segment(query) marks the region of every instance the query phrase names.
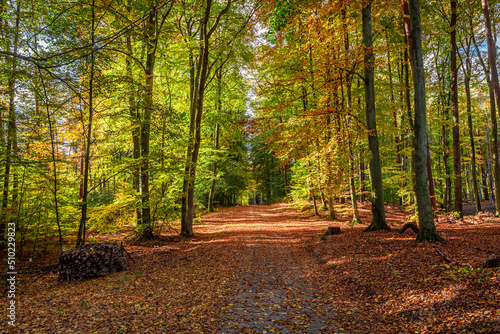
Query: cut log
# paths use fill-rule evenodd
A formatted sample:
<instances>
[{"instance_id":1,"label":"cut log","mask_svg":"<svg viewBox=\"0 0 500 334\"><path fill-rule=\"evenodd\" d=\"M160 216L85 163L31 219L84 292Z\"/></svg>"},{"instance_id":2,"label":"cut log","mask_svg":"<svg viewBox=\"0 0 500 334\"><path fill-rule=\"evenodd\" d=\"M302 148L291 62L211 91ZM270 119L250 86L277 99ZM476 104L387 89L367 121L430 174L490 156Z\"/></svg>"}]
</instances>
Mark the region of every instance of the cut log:
<instances>
[{"instance_id":1,"label":"cut log","mask_svg":"<svg viewBox=\"0 0 500 334\"><path fill-rule=\"evenodd\" d=\"M491 268L500 267L500 256L499 256L492 254L493 255L489 256L484 266L486 268Z\"/></svg>"},{"instance_id":2,"label":"cut log","mask_svg":"<svg viewBox=\"0 0 500 334\"><path fill-rule=\"evenodd\" d=\"M336 235L341 233L340 227L334 226L329 226L324 234L325 236L332 235Z\"/></svg>"},{"instance_id":3,"label":"cut log","mask_svg":"<svg viewBox=\"0 0 500 334\"><path fill-rule=\"evenodd\" d=\"M414 222L410 222L406 224L405 224L400 232L400 234L405 232L407 229L411 229L414 232L418 234L419 230L417 224Z\"/></svg>"},{"instance_id":4,"label":"cut log","mask_svg":"<svg viewBox=\"0 0 500 334\"><path fill-rule=\"evenodd\" d=\"M59 260L59 279L68 281L87 279L102 276L127 269L128 264L127 258L123 255L125 251L122 245L111 243L96 243L94 244L87 244L61 253Z\"/></svg>"}]
</instances>

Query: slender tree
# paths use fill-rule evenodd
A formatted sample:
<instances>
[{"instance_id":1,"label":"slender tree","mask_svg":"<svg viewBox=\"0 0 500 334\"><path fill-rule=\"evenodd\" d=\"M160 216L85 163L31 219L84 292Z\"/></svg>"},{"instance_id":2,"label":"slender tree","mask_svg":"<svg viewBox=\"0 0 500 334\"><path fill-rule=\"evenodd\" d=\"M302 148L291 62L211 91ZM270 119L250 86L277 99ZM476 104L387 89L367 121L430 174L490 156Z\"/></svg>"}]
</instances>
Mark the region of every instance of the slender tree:
<instances>
[{"instance_id":1,"label":"slender tree","mask_svg":"<svg viewBox=\"0 0 500 334\"><path fill-rule=\"evenodd\" d=\"M450 36L451 44L450 58L451 72L451 91L452 113L453 124L452 131L453 138L454 184L454 211L458 213L460 217L463 217L463 202L461 166L460 132L459 123L458 85L457 49L456 37L457 27L457 0L450 0L451 6Z\"/></svg>"},{"instance_id":2,"label":"slender tree","mask_svg":"<svg viewBox=\"0 0 500 334\"><path fill-rule=\"evenodd\" d=\"M491 81L492 91L493 89L497 109L500 115L500 86L496 61L496 51L495 44L493 40L488 4L488 0L482 0L482 6L485 30L487 40L488 52L488 57L490 68ZM496 117L492 117L492 128L493 144L492 157L494 169L494 180L500 181L500 175L499 168L495 168L495 163L498 167L498 142L497 135L495 135L497 128ZM495 189L496 215L500 217L500 195L500 182L497 182ZM490 100L493 97L490 89ZM494 112L492 104L491 106L491 111ZM497 146L497 150L495 150L495 146Z\"/></svg>"}]
</instances>

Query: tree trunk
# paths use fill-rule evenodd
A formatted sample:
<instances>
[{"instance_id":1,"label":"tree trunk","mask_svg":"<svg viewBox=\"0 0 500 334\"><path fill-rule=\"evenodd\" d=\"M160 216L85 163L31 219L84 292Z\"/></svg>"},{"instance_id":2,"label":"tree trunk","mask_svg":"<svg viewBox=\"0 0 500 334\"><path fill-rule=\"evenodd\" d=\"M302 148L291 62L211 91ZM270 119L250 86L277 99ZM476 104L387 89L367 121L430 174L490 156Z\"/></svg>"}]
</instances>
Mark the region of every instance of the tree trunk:
<instances>
[{"instance_id":1,"label":"tree trunk","mask_svg":"<svg viewBox=\"0 0 500 334\"><path fill-rule=\"evenodd\" d=\"M192 157L195 138L194 134L195 130L196 108L196 101L198 97L198 92L196 83L197 81L196 73L198 73L197 67L195 65L193 53L190 50L189 58L190 80L190 121L188 137L188 143L186 151L186 157L184 175L182 196L181 209L181 235L188 237L193 235L192 227L193 221L192 216L188 216L188 195L190 187L191 165Z\"/></svg>"},{"instance_id":2,"label":"tree trunk","mask_svg":"<svg viewBox=\"0 0 500 334\"><path fill-rule=\"evenodd\" d=\"M478 213L482 211L481 205L481 201L479 196L479 192L477 176L476 156L475 149L475 143L473 133L472 113L471 108L472 108L471 95L470 85L471 71L471 65L469 57L467 53L466 63L465 84L466 95L467 99L467 109L468 129L470 142L471 152L472 183L472 187L475 203L476 210ZM467 49L468 54L469 49Z\"/></svg>"},{"instance_id":3,"label":"tree trunk","mask_svg":"<svg viewBox=\"0 0 500 334\"><path fill-rule=\"evenodd\" d=\"M140 134L141 161L140 168L140 198L141 220L137 222L137 229L136 233L139 240L145 240L153 238L153 223L151 219L149 183L149 168L150 136L151 119L153 108L153 84L156 46L157 33L155 32L156 12L156 8L153 4L149 11L149 16L145 27L146 51L146 62L143 91L142 94L142 116Z\"/></svg>"},{"instance_id":4,"label":"tree trunk","mask_svg":"<svg viewBox=\"0 0 500 334\"><path fill-rule=\"evenodd\" d=\"M128 87L129 111L132 128L131 135L132 135L133 155L134 162L132 167L133 181L133 188L136 194L140 194L140 168L139 164L141 152L140 142L141 128L140 118L141 120L140 110L137 106L135 97L136 95L136 91L134 83L134 78L132 70L132 66L130 57L126 57L126 70L129 83ZM130 32L128 32L126 39L127 50L130 56L133 56L133 50L132 48ZM142 211L140 205L136 209L136 223L142 222Z\"/></svg>"},{"instance_id":5,"label":"tree trunk","mask_svg":"<svg viewBox=\"0 0 500 334\"><path fill-rule=\"evenodd\" d=\"M427 143L426 104L425 77L425 70L423 64L422 49L421 42L422 38L421 31L420 8L418 0L410 0L409 3L410 8L411 26L412 51L414 63L414 88L415 118L414 124L415 128L415 149L414 153L415 167L415 183L417 207L419 219L419 233L416 240L439 240L441 239L437 233L434 222L429 191L427 170L426 166L427 162L427 152L426 147Z\"/></svg>"},{"instance_id":6,"label":"tree trunk","mask_svg":"<svg viewBox=\"0 0 500 334\"><path fill-rule=\"evenodd\" d=\"M483 159L479 167L480 167L482 184L483 198L485 200L489 200L490 198L489 197L487 175L485 165L485 160L488 158L484 151L480 143L479 145L479 155L483 157Z\"/></svg>"},{"instance_id":7,"label":"tree trunk","mask_svg":"<svg viewBox=\"0 0 500 334\"><path fill-rule=\"evenodd\" d=\"M366 231L383 230L389 230L390 228L386 223L381 165L376 124L375 96L374 83L374 61L371 18L371 4L368 4L363 10L362 14L363 22L363 35L365 74L364 78L365 84L366 120L368 133L368 137L370 153L370 178L372 189L372 222Z\"/></svg>"},{"instance_id":8,"label":"tree trunk","mask_svg":"<svg viewBox=\"0 0 500 334\"><path fill-rule=\"evenodd\" d=\"M496 51L492 36L488 5L487 0L482 0L482 5L488 48L488 57L490 65L491 79L491 84L499 114L500 114L500 86L498 78L498 72L496 62ZM492 155L495 192L496 216L500 216L500 171L498 151L498 135L496 117L494 109L494 103L490 103L491 107L492 137ZM493 97L490 89L490 91L490 102Z\"/></svg>"},{"instance_id":9,"label":"tree trunk","mask_svg":"<svg viewBox=\"0 0 500 334\"><path fill-rule=\"evenodd\" d=\"M400 174L400 178L403 171L402 160L400 150L400 139L398 133L398 127L397 114L395 110L393 112L393 118L396 134L394 139L396 148L396 161ZM387 29L385 32L386 38L386 42L388 50L387 53L387 59L389 75L391 102L392 107L395 108L395 102L393 82L391 67L391 61L389 49L389 43ZM401 196L399 199L400 204L402 204Z\"/></svg>"},{"instance_id":10,"label":"tree trunk","mask_svg":"<svg viewBox=\"0 0 500 334\"><path fill-rule=\"evenodd\" d=\"M494 187L494 193L496 212L496 216L500 216L500 169L498 157L498 138L497 121L495 99L495 94L492 83L490 77L490 72L488 68L482 58L477 45L474 35L472 35L473 43L475 46L478 57L483 67L483 69L486 75L486 78L489 90L490 109L491 127L491 152L490 150L491 157L491 174Z\"/></svg>"},{"instance_id":11,"label":"tree trunk","mask_svg":"<svg viewBox=\"0 0 500 334\"><path fill-rule=\"evenodd\" d=\"M329 211L328 220L332 220L331 221L338 219L336 217L334 206L334 201L333 196L329 196L328 201L328 205Z\"/></svg>"},{"instance_id":12,"label":"tree trunk","mask_svg":"<svg viewBox=\"0 0 500 334\"><path fill-rule=\"evenodd\" d=\"M217 176L217 161L213 161L212 172L212 182L211 189L209 195L208 211L212 212L214 211L214 207L213 205L215 193ZM214 148L216 151L219 150L219 124L215 124L214 143Z\"/></svg>"},{"instance_id":13,"label":"tree trunk","mask_svg":"<svg viewBox=\"0 0 500 334\"><path fill-rule=\"evenodd\" d=\"M91 35L90 71L89 86L89 99L88 103L89 117L87 129L85 146L84 167L83 192L82 200L81 217L77 239L77 246L85 244L85 228L87 217L87 209L88 189L89 177L90 155L90 149L92 137L93 106L93 86L95 67L94 47L95 29L95 0L92 0L92 12Z\"/></svg>"},{"instance_id":14,"label":"tree trunk","mask_svg":"<svg viewBox=\"0 0 500 334\"><path fill-rule=\"evenodd\" d=\"M451 49L450 57L452 82L451 87L452 111L453 126L452 129L453 140L454 174L454 211L458 213L460 217L463 217L463 203L461 166L460 143L459 116L458 93L458 80L457 55L456 33L457 23L457 4L456 0L450 0L451 6L451 20L450 24L451 30L450 34L451 40Z\"/></svg>"},{"instance_id":15,"label":"tree trunk","mask_svg":"<svg viewBox=\"0 0 500 334\"><path fill-rule=\"evenodd\" d=\"M12 161L13 156L17 156L17 139L15 102L15 97L16 93L15 89L15 85L17 74L17 57L11 57L11 72L8 81L9 102L8 113L6 155L4 181L2 204L0 216L0 241L5 240L5 231L7 224L8 217L7 212L10 182L10 178ZM13 49L14 54L17 54L19 41L19 33L21 1L17 1ZM17 182L14 174L14 182L12 200L13 207L15 207L15 200L17 196ZM10 50L10 42L7 38L7 49Z\"/></svg>"},{"instance_id":16,"label":"tree trunk","mask_svg":"<svg viewBox=\"0 0 500 334\"><path fill-rule=\"evenodd\" d=\"M209 55L210 39L218 25L222 16L227 13L231 5L232 0L228 0L226 7L219 12L214 24L210 29L208 26L211 14L212 4L212 0L207 0L205 11L201 21L200 38L200 51L195 72L194 67L194 62L192 52L190 56L191 86L191 111L190 134L190 142L188 145L183 191L181 230L181 235L188 237L193 236L194 196L194 189L196 172L196 168L201 140L201 123L203 112L204 94L211 66L209 66Z\"/></svg>"}]
</instances>

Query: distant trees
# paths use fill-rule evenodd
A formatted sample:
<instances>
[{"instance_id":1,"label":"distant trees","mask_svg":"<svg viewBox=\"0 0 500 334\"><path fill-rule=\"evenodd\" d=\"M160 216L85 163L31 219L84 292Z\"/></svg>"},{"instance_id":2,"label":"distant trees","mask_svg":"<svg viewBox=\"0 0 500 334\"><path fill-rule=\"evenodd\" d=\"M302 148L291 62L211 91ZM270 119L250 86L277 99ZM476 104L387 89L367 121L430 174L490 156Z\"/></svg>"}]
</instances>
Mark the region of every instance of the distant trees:
<instances>
[{"instance_id":1,"label":"distant trees","mask_svg":"<svg viewBox=\"0 0 500 334\"><path fill-rule=\"evenodd\" d=\"M470 30L485 36L477 18L469 14L479 10L478 4L460 7L456 1L439 1L432 4L424 3L421 11L425 19L436 23L433 27L424 25L421 37L415 37L412 29L420 29L419 1L401 0L402 15L394 5L369 1L332 3L311 3L304 7L295 6L293 2L277 2L263 21L271 25L269 44L261 46L259 67L267 69L261 79L260 130L267 135L267 143L282 162L295 159L291 183L310 192L293 191L295 198L320 198L334 189L335 196L341 200L352 191L365 196L364 163L369 162L370 198L374 209L383 207L383 202L376 204L382 196L392 202L398 201L417 210L421 228L418 239L440 239L434 227L433 210L455 211L459 215L463 214L463 200L471 200L466 188L475 194L478 211L482 192L489 196L487 179L495 180L498 148L494 149L490 173L487 151L495 145L485 145L486 138L496 138L496 120L490 119L491 128L483 126L484 112L480 111L488 97L481 94L481 77L470 64L481 60L480 51L472 48ZM340 148L339 138L356 138L354 147L362 154L351 154L356 160L354 171L361 177L352 180L341 162L344 158L340 150L323 151L322 141ZM384 39L375 39L372 47L368 33L369 9L376 12L375 34L384 35ZM374 100L380 107L372 120L363 121L362 106L374 111ZM328 179L316 165L330 167L336 176L334 183L328 183ZM373 120L384 125L377 133L381 148L375 149L375 128ZM470 110L468 123L461 122L459 116L461 110ZM380 154L381 168L380 179L376 168L376 151ZM349 48L341 47L347 33L352 42ZM375 69L376 83L371 87L370 68ZM366 133L368 141L359 136L349 136L345 133ZM374 211L371 227L381 220ZM471 131L466 139L459 135L470 127ZM347 94L353 102L349 105L335 102L347 100ZM274 128L280 128L281 136L274 135ZM417 44L423 40L424 48L417 50ZM358 85L350 85L349 74ZM433 66L424 68L418 61ZM370 57L373 53L375 60L372 67ZM331 133L330 138L321 138L326 133ZM474 43L480 46L484 37ZM399 34L404 27L405 37ZM364 25L359 18L362 12Z\"/></svg>"}]
</instances>

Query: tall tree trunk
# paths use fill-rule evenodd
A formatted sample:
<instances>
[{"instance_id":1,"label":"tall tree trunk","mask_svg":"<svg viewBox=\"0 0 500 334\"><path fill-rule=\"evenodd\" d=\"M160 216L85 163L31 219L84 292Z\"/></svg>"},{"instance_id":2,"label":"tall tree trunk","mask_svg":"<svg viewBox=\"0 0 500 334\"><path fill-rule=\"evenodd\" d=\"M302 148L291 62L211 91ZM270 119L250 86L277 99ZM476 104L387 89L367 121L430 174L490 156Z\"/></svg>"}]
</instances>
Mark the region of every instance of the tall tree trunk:
<instances>
[{"instance_id":1,"label":"tall tree trunk","mask_svg":"<svg viewBox=\"0 0 500 334\"><path fill-rule=\"evenodd\" d=\"M467 99L467 111L468 129L470 142L471 152L472 183L472 187L475 203L476 210L478 213L482 211L481 205L481 201L479 195L477 176L476 156L475 149L475 143L473 133L472 113L471 108L472 108L471 95L470 85L471 71L471 65L469 57L467 53L466 63L465 84L466 95ZM468 54L468 48L467 51Z\"/></svg>"},{"instance_id":2,"label":"tall tree trunk","mask_svg":"<svg viewBox=\"0 0 500 334\"><path fill-rule=\"evenodd\" d=\"M193 236L193 228L192 230L194 211L194 189L196 173L196 169L201 141L201 122L203 113L204 97L207 81L211 67L209 63L210 40L212 35L220 22L221 17L227 13L233 0L228 0L227 4L219 13L212 27L209 27L212 7L212 0L207 0L204 14L202 19L200 33L200 52L198 60L196 75L194 82L194 102L194 138L191 155L188 149L186 170L190 170L187 185L187 203L183 203L183 216L181 222L181 234L187 237ZM191 110L191 121L193 116L193 110ZM191 158L189 162L189 155Z\"/></svg>"},{"instance_id":3,"label":"tall tree trunk","mask_svg":"<svg viewBox=\"0 0 500 334\"><path fill-rule=\"evenodd\" d=\"M396 147L396 162L398 166L400 174L402 171L402 160L400 150L400 140L398 132L398 126L397 113L394 108L393 116L394 125L396 132L395 138L394 139ZM387 30L386 29L385 33L387 49L387 59L389 75L390 90L391 100L391 107L395 108L395 102L393 82L391 66L391 59L389 49L389 42ZM400 199L400 205L401 203L401 197Z\"/></svg>"},{"instance_id":4,"label":"tall tree trunk","mask_svg":"<svg viewBox=\"0 0 500 334\"><path fill-rule=\"evenodd\" d=\"M352 224L361 223L357 204L356 191L354 177L355 173L353 145L349 137L348 140L350 165L349 184L352 207L353 217ZM347 74L347 108L350 113L352 109L352 76L349 74ZM345 8L342 12L343 17L344 43L345 49L348 56L349 46L349 36L347 26ZM398 136L396 136L396 141L398 148L398 155L399 151ZM388 60L390 58L388 54ZM397 120L396 125L397 127Z\"/></svg>"},{"instance_id":5,"label":"tall tree trunk","mask_svg":"<svg viewBox=\"0 0 500 334\"><path fill-rule=\"evenodd\" d=\"M451 89L452 107L452 116L453 122L452 133L453 137L454 177L454 211L458 213L460 217L463 217L463 202L462 183L461 166L460 143L459 116L458 93L458 78L457 55L456 33L457 25L457 4L456 0L450 0L451 6L451 19L450 26L451 30L450 34L451 40L451 47L450 56L452 83Z\"/></svg>"},{"instance_id":6,"label":"tall tree trunk","mask_svg":"<svg viewBox=\"0 0 500 334\"><path fill-rule=\"evenodd\" d=\"M500 114L500 86L498 77L498 73L496 61L496 53L495 44L493 40L487 0L482 0L482 5L488 49L488 57L490 66L491 82L492 89L494 93L494 96L499 114ZM496 117L494 109L494 104L490 102L491 107L492 137L492 152L493 170L495 185L495 194L496 216L500 216L500 171L498 151L498 135ZM490 101L491 101L493 97L490 89Z\"/></svg>"},{"instance_id":7,"label":"tall tree trunk","mask_svg":"<svg viewBox=\"0 0 500 334\"><path fill-rule=\"evenodd\" d=\"M421 31L420 8L418 0L409 0L410 10L412 49L414 64L414 88L415 118L414 124L415 128L415 149L414 153L415 167L415 183L417 207L419 220L419 232L416 240L439 240L441 239L437 233L434 222L429 191L427 170L426 166L427 162L427 144L426 101L425 78L425 71L423 61L421 40L422 38Z\"/></svg>"},{"instance_id":8,"label":"tall tree trunk","mask_svg":"<svg viewBox=\"0 0 500 334\"><path fill-rule=\"evenodd\" d=\"M412 36L412 28L411 24L409 8L407 0L401 0L402 9L403 15L403 23L405 34L405 39L407 44L407 48L408 52L410 65L413 76L414 74L414 57L412 49L413 45ZM435 195L435 191L432 170L432 166L430 154L430 149L429 140L427 137L427 164L428 178L429 182L428 183L429 191L431 198L431 205L433 210L437 210ZM407 85L407 107L409 115L409 119L412 119L411 114L411 107L410 100L409 85ZM412 176L415 177L414 168L414 158L412 158L411 173ZM416 191L415 186L416 181L412 179L413 186L413 190ZM414 147L415 143L414 140L410 140ZM410 120L411 127L414 132L414 128Z\"/></svg>"},{"instance_id":9,"label":"tall tree trunk","mask_svg":"<svg viewBox=\"0 0 500 334\"><path fill-rule=\"evenodd\" d=\"M17 74L17 57L10 57L11 72L8 81L9 102L8 111L7 136L6 154L3 195L0 217L0 241L5 240L5 230L7 222L9 218L7 213L8 207L8 201L9 193L11 168L13 157L17 156L17 139L16 120L15 99L16 95L15 86ZM15 27L13 45L13 53L17 55L19 40L19 31L20 19L21 1L17 1ZM12 206L15 207L15 202L17 195L17 182L15 174L13 172L14 180L12 199ZM7 46L10 50L10 42L7 38Z\"/></svg>"},{"instance_id":10,"label":"tall tree trunk","mask_svg":"<svg viewBox=\"0 0 500 334\"><path fill-rule=\"evenodd\" d=\"M363 35L365 74L364 78L365 88L366 118L368 133L368 137L370 152L370 177L372 189L372 222L366 231L383 230L388 230L391 228L386 224L384 201L383 184L376 123L375 97L374 82L374 61L371 18L371 3L364 7L362 12L363 24Z\"/></svg>"},{"instance_id":11,"label":"tall tree trunk","mask_svg":"<svg viewBox=\"0 0 500 334\"><path fill-rule=\"evenodd\" d=\"M181 209L181 235L188 237L193 236L192 227L193 221L191 216L188 215L188 195L191 181L190 180L191 174L193 149L195 140L195 130L196 108L196 102L198 98L198 91L196 82L198 81L196 74L200 72L195 64L193 52L190 50L189 58L190 84L190 121L188 137L188 143L186 151L186 157L184 175L182 196Z\"/></svg>"},{"instance_id":12,"label":"tall tree trunk","mask_svg":"<svg viewBox=\"0 0 500 334\"><path fill-rule=\"evenodd\" d=\"M156 13L156 8L153 4L149 11L149 17L145 29L146 41L147 45L146 48L147 52L145 74L145 84L143 90L143 107L141 127L141 172L140 170L141 182L140 186L141 192L141 221L138 221L138 228L137 235L138 239L149 239L153 238L153 228L151 218L150 202L149 183L149 163L150 141L150 135L151 117L153 109L153 84L155 59L156 41L157 36L155 31Z\"/></svg>"},{"instance_id":13,"label":"tall tree trunk","mask_svg":"<svg viewBox=\"0 0 500 334\"><path fill-rule=\"evenodd\" d=\"M87 207L89 175L90 157L90 150L92 135L93 107L94 109L93 100L93 86L95 67L94 47L95 31L95 0L92 0L91 44L90 61L89 95L88 107L89 113L89 117L87 129L85 146L84 167L83 192L82 200L81 217L76 245L85 245L85 228L87 217Z\"/></svg>"},{"instance_id":14,"label":"tall tree trunk","mask_svg":"<svg viewBox=\"0 0 500 334\"><path fill-rule=\"evenodd\" d=\"M129 83L128 86L128 95L129 111L132 128L131 135L132 135L133 155L134 162L132 167L133 181L133 188L136 194L140 194L140 168L139 164L141 152L140 142L141 130L140 117L141 119L140 110L137 106L136 95L137 90L135 89L131 58L127 56L126 61L126 71ZM133 58L133 51L131 41L130 31L128 31L126 39L127 51ZM142 211L139 205L136 209L136 222L139 223L142 219Z\"/></svg>"},{"instance_id":15,"label":"tall tree trunk","mask_svg":"<svg viewBox=\"0 0 500 334\"><path fill-rule=\"evenodd\" d=\"M213 163L212 170L213 174L212 179L211 192L210 190L209 196L208 211L213 213L214 209L213 203L214 201L216 187L217 177L217 159ZM223 70L222 72L223 67L218 68L215 74L217 79L217 110L219 115L223 114L222 113L222 80ZM216 156L219 149L219 137L220 127L218 122L215 127L214 138L214 148L216 152Z\"/></svg>"}]
</instances>

